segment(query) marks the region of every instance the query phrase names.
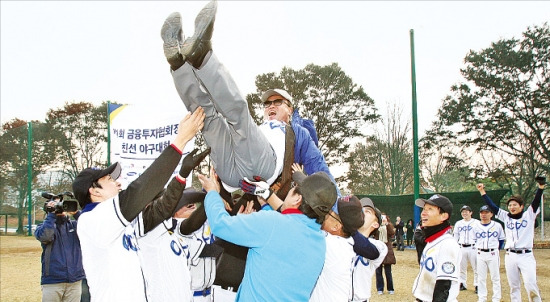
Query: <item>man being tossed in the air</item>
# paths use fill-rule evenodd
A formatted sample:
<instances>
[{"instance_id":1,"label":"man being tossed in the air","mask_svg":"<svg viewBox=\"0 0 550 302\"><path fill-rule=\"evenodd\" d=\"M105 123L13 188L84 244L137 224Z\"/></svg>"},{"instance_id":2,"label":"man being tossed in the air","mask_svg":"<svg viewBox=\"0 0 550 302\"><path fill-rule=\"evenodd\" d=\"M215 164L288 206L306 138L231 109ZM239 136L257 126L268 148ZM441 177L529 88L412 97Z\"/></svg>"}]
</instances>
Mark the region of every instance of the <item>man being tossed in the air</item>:
<instances>
[{"instance_id":1,"label":"man being tossed in the air","mask_svg":"<svg viewBox=\"0 0 550 302\"><path fill-rule=\"evenodd\" d=\"M322 154L312 139L310 132L296 123L290 123L292 112L292 98L289 93L281 89L272 89L265 92L261 98L264 104L264 124L256 125L250 114L247 102L240 92L232 77L213 52L211 40L217 7L217 1L210 1L195 18L195 31L193 36L184 40L180 13L172 13L165 21L161 31L165 55L170 65L175 86L186 108L191 111L200 106L206 111L205 127L202 131L206 142L212 148L211 155L212 161L225 189L230 192L239 189L239 181L246 177L250 179L254 176L259 176L270 185L280 182L282 187L277 194L283 200L290 187L292 173L290 169L291 163L298 163L304 166L305 173L309 175L321 171L325 172L335 183Z\"/></svg>"}]
</instances>

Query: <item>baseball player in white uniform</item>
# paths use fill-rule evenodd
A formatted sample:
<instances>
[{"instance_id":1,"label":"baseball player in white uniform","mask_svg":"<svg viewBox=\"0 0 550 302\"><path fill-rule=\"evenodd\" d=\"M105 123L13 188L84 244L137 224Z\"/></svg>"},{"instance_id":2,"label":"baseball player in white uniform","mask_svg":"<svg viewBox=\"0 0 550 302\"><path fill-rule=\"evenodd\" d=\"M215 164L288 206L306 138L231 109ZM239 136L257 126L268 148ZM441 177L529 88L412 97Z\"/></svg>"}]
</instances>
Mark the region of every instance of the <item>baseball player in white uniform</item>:
<instances>
[{"instance_id":1,"label":"baseball player in white uniform","mask_svg":"<svg viewBox=\"0 0 550 302\"><path fill-rule=\"evenodd\" d=\"M427 199L416 199L415 204L423 209L421 215L423 240L426 244L421 254L420 265L420 271L414 282L412 290L413 294L417 301L450 302L456 302L459 291L459 265L461 257L460 248L450 233L451 228L449 221L453 206L449 199L443 196L437 194Z\"/></svg>"},{"instance_id":2,"label":"baseball player in white uniform","mask_svg":"<svg viewBox=\"0 0 550 302\"><path fill-rule=\"evenodd\" d=\"M314 301L318 302L327 301L346 301L349 295L349 291L351 287L351 272L353 260L355 253L353 248L354 240L350 235L358 230L365 222L365 218L368 218L371 222L377 218L373 215L365 217L359 198L350 199L346 197L337 200L338 215L330 209L324 220L321 228L325 234L326 248L325 260L323 268L317 280L309 301Z\"/></svg>"},{"instance_id":3,"label":"baseball player in white uniform","mask_svg":"<svg viewBox=\"0 0 550 302\"><path fill-rule=\"evenodd\" d=\"M486 302L488 293L486 281L487 277L487 270L490 273L493 290L492 301L497 302L501 301L500 261L499 249L501 242L504 242L505 236L504 231L500 223L491 220L493 214L487 205L483 205L480 209L480 216L481 220L473 226L476 237L477 262L478 284L478 302Z\"/></svg>"},{"instance_id":4,"label":"baseball player in white uniform","mask_svg":"<svg viewBox=\"0 0 550 302\"><path fill-rule=\"evenodd\" d=\"M520 273L523 279L524 286L527 292L528 300L538 302L542 300L539 289L537 285L536 272L536 262L533 253L534 226L536 217L540 212L540 207L541 199L545 185L545 180L540 180L538 184L538 189L530 206L524 212L524 200L519 196L513 196L507 200L507 205L508 211L499 208L490 198L485 192L483 184L478 184L477 188L485 201L492 211L497 213L496 217L500 220L504 222L506 238L505 248L506 252L505 257L505 265L507 277L510 288L510 297L512 302L521 301Z\"/></svg>"},{"instance_id":5,"label":"baseball player in white uniform","mask_svg":"<svg viewBox=\"0 0 550 302\"><path fill-rule=\"evenodd\" d=\"M475 247L475 243L476 237L473 229L473 225L477 224L478 220L473 218L472 217L472 211L470 207L465 204L461 209L461 214L463 219L456 222L453 231L453 236L461 248L461 252L460 277L460 290L466 290L468 262L470 265L474 273L474 280L475 292L477 293L478 280L476 266L476 259L477 255Z\"/></svg>"},{"instance_id":6,"label":"baseball player in white uniform","mask_svg":"<svg viewBox=\"0 0 550 302\"><path fill-rule=\"evenodd\" d=\"M190 269L194 302L208 302L212 301L212 286L216 276L216 257L220 255L223 250L222 248L214 244L214 236L211 231L210 226L206 220L206 215L204 211L195 213L196 207L201 207L204 200L204 193L200 192L202 199L201 203L193 203L183 207L175 215L178 221L178 226L175 233L182 241L186 252L189 269ZM192 213L205 216L200 219L203 223L198 229L189 234L183 234L181 224L189 220Z\"/></svg>"},{"instance_id":7,"label":"baseball player in white uniform","mask_svg":"<svg viewBox=\"0 0 550 302\"><path fill-rule=\"evenodd\" d=\"M193 300L192 281L190 271L188 265L189 252L187 243L183 241L180 237L175 235L175 230L181 227L181 222L174 218L187 205L199 200L204 200L204 193L196 194L191 188L184 191L175 208L172 212L172 216L160 224L152 230L145 233L139 226L138 241L141 251L141 261L142 270L148 285L149 302L156 301L184 301L189 302Z\"/></svg>"},{"instance_id":8,"label":"baseball player in white uniform","mask_svg":"<svg viewBox=\"0 0 550 302\"><path fill-rule=\"evenodd\" d=\"M90 289L92 301L147 301L147 282L142 273L140 259L140 249L136 239L136 225L141 225L150 230L163 221L166 208L172 209L177 203L185 186L185 178L178 175L170 182L169 187L173 188L176 195L162 200L167 202L153 202L147 213L143 212L145 206L153 201L162 190L172 175L180 160L185 145L203 125L204 113L199 107L192 115L188 115L180 122L177 135L171 145L165 149L144 173L131 183L126 190L121 190L121 184L116 181L122 170L117 162L106 169L88 168L80 172L73 182L73 192L83 210L79 219L78 234L81 244L83 263ZM193 159L194 152L183 159Z\"/></svg>"},{"instance_id":9,"label":"baseball player in white uniform","mask_svg":"<svg viewBox=\"0 0 550 302\"><path fill-rule=\"evenodd\" d=\"M369 241L375 246L378 251L378 257L371 259L358 255L354 255L352 266L352 278L351 287L349 293L348 301L369 301L371 295L372 277L374 276L376 269L380 266L387 254L388 250L386 244L379 240L373 238L369 238ZM362 227L358 231L367 237L378 230L381 222L381 212L377 209L369 198L365 197L360 200L365 217L365 221Z\"/></svg>"}]
</instances>

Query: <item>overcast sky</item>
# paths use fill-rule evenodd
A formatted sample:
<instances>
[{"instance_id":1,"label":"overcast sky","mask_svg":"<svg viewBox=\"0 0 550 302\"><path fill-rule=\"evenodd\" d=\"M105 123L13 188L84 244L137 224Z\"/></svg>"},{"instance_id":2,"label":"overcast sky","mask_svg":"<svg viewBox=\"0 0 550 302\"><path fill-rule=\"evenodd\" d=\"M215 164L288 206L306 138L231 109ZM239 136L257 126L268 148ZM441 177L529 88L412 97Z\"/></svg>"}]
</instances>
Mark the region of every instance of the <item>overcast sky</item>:
<instances>
[{"instance_id":1,"label":"overcast sky","mask_svg":"<svg viewBox=\"0 0 550 302\"><path fill-rule=\"evenodd\" d=\"M459 70L463 65L463 59L470 49L478 51L503 38L519 38L528 26L540 25L549 20L550 2L544 1L463 1L385 2L363 1L287 1L219 1L213 40L213 50L233 75L243 94L255 92L254 80L257 75L269 72L278 72L285 66L300 70L310 63L325 65L335 62L374 99L380 112L385 113L387 101L403 104L406 113L410 113L411 96L410 49L409 31L414 28L420 136L429 127L450 86L460 80ZM62 107L65 102L84 101L98 104L106 100L129 104L183 108L175 89L163 54L160 30L165 18L173 11L181 12L184 22L184 33L192 36L194 17L207 2L165 1L89 1L1 1L1 124L16 117L26 120L44 120L47 109Z\"/></svg>"}]
</instances>

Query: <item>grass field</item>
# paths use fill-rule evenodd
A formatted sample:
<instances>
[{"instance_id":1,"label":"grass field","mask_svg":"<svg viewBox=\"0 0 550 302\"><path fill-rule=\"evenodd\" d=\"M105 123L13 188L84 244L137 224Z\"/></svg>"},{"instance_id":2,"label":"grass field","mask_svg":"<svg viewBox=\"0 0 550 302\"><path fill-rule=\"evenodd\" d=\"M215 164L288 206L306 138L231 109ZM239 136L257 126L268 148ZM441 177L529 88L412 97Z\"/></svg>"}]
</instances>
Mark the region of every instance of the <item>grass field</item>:
<instances>
[{"instance_id":1,"label":"grass field","mask_svg":"<svg viewBox=\"0 0 550 302\"><path fill-rule=\"evenodd\" d=\"M41 269L40 260L41 250L40 243L33 237L0 235L0 301L12 302L23 301L41 301L40 281ZM373 279L373 293L371 301L413 301L411 290L412 284L418 271L418 266L416 260L416 253L415 250L395 251L397 262L392 268L395 291L395 295L377 295ZM534 253L537 261L537 272L538 284L542 292L543 300L550 300L550 287L548 281L550 277L550 249L536 249ZM473 290L473 275L471 270L468 275L468 281L467 286L469 290L460 292L458 300L474 302L478 300ZM509 289L504 268L504 252L501 251L501 280L503 301L509 301ZM489 295L491 295L490 277L488 278ZM522 293L523 301L528 301L524 291Z\"/></svg>"}]
</instances>

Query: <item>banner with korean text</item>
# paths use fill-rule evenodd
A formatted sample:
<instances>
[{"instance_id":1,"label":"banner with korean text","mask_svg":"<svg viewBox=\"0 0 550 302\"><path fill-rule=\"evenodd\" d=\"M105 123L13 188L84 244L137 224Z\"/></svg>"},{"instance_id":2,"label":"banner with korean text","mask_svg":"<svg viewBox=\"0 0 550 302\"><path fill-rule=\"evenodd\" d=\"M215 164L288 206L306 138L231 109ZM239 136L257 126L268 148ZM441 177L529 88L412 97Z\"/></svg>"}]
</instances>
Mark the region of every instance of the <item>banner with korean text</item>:
<instances>
[{"instance_id":1,"label":"banner with korean text","mask_svg":"<svg viewBox=\"0 0 550 302\"><path fill-rule=\"evenodd\" d=\"M131 105L121 105L109 104L110 142L110 157L112 163L119 162L122 168L122 172L119 179L123 189L140 175L161 154L164 149L169 147L176 135L178 130L179 123L188 111L182 106L174 106L174 108L155 108ZM194 149L194 139L185 146L183 152L184 156ZM174 177L180 169L180 164L173 173ZM191 183L191 174L187 180L188 187Z\"/></svg>"}]
</instances>

